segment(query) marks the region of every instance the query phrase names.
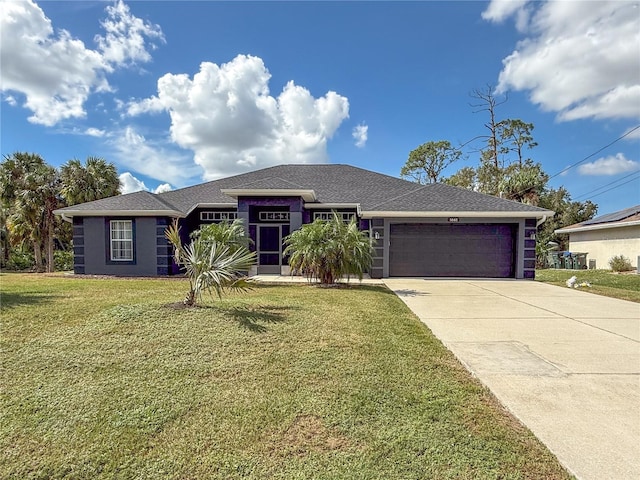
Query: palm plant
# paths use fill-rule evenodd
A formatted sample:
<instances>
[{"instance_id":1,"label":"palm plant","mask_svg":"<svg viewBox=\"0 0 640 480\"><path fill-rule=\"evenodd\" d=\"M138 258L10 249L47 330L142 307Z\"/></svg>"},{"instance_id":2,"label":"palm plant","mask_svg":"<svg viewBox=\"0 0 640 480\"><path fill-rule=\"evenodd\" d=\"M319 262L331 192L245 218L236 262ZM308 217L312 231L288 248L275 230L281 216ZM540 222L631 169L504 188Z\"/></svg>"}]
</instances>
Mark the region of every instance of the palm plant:
<instances>
[{"instance_id":1,"label":"palm plant","mask_svg":"<svg viewBox=\"0 0 640 480\"><path fill-rule=\"evenodd\" d=\"M53 258L54 230L55 216L52 211L58 207L59 199L58 193L59 185L59 177L56 169L46 164L42 157L36 154L17 152L5 158L0 167L0 177L1 205L8 210L7 223L8 231L14 244L21 244L28 241L32 244L37 270L43 270L42 249L44 244L47 261L47 271L53 271L54 265Z\"/></svg>"},{"instance_id":2,"label":"palm plant","mask_svg":"<svg viewBox=\"0 0 640 480\"><path fill-rule=\"evenodd\" d=\"M245 247L233 248L229 245L214 240L208 241L198 236L185 246L182 242L177 221L172 224L165 232L166 237L174 247L174 261L183 268L190 284L190 289L183 303L188 307L196 306L197 302L202 296L203 291L208 291L211 295L214 290L220 299L226 290L236 291L243 291L249 287L244 274L255 262L255 252L251 252Z\"/></svg>"},{"instance_id":3,"label":"palm plant","mask_svg":"<svg viewBox=\"0 0 640 480\"><path fill-rule=\"evenodd\" d=\"M239 218L230 223L226 222L216 223L205 225L191 234L191 239L200 239L205 243L216 243L226 245L232 251L242 248L248 249L252 241L245 233L244 224Z\"/></svg>"},{"instance_id":4,"label":"palm plant","mask_svg":"<svg viewBox=\"0 0 640 480\"><path fill-rule=\"evenodd\" d=\"M61 194L69 206L100 199L120 194L120 184L116 169L114 165L99 157L89 156L86 160L84 165L77 159L70 160L60 167L60 174L62 183Z\"/></svg>"},{"instance_id":5,"label":"palm plant","mask_svg":"<svg viewBox=\"0 0 640 480\"><path fill-rule=\"evenodd\" d=\"M362 280L365 271L369 269L372 263L373 251L372 241L365 233L359 230L354 218L347 224L334 212L333 218L329 221L317 220L312 223L303 226L286 237L284 241L286 245L284 254L290 256L289 261L292 270L300 272L310 280L316 280L325 285L333 284L343 276L350 278L351 274Z\"/></svg>"},{"instance_id":6,"label":"palm plant","mask_svg":"<svg viewBox=\"0 0 640 480\"><path fill-rule=\"evenodd\" d=\"M7 219L7 228L10 235L10 239L11 245L23 249L30 245L33 255L36 271L43 271L42 248L42 235L40 225L38 221L37 213L33 209L29 209L16 202L10 214Z\"/></svg>"},{"instance_id":7,"label":"palm plant","mask_svg":"<svg viewBox=\"0 0 640 480\"><path fill-rule=\"evenodd\" d=\"M0 267L5 267L9 261L10 247L11 249L9 231L7 223L8 219L8 209L0 201L0 247L2 254L0 260Z\"/></svg>"},{"instance_id":8,"label":"palm plant","mask_svg":"<svg viewBox=\"0 0 640 480\"><path fill-rule=\"evenodd\" d=\"M504 194L505 198L536 206L548 180L548 176L542 169L540 164L534 164L531 160L527 160L522 164L515 163L505 169L505 175L499 183L499 189Z\"/></svg>"}]
</instances>

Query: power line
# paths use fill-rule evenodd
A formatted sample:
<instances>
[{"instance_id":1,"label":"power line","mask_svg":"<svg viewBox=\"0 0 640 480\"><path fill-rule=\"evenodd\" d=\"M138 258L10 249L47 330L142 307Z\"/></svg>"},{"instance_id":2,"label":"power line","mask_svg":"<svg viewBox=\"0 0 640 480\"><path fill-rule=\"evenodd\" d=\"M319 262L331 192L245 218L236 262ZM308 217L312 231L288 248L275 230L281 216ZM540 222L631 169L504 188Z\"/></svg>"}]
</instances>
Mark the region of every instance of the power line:
<instances>
[{"instance_id":1,"label":"power line","mask_svg":"<svg viewBox=\"0 0 640 480\"><path fill-rule=\"evenodd\" d=\"M581 160L569 166L564 168L557 173L547 178L547 182L552 179L564 173L582 163L618 142L640 128L640 124L639 124L608 144L602 147ZM523 189L514 195L520 195L526 192L529 189ZM605 193L612 189L610 189L596 195L596 196ZM625 182L624 184L618 185L620 186L630 182ZM612 187L613 189L618 187ZM599 187L596 191L600 189Z\"/></svg>"},{"instance_id":2,"label":"power line","mask_svg":"<svg viewBox=\"0 0 640 480\"><path fill-rule=\"evenodd\" d=\"M628 183L630 183L636 180L637 180L637 178L633 178L621 184L610 188L606 190L595 195L592 195L591 198L601 195L615 189L624 185Z\"/></svg>"},{"instance_id":3,"label":"power line","mask_svg":"<svg viewBox=\"0 0 640 480\"><path fill-rule=\"evenodd\" d=\"M575 163L564 168L555 174L548 177L547 182L552 179L585 162L594 156L615 144L630 135L637 130L640 129L640 123L619 137ZM592 192L596 192L607 186L608 186L632 175L639 172L635 172L596 189L592 191ZM636 179L634 178L628 181L592 196L597 196L631 182ZM458 148L462 147L483 136L477 136L466 142L459 147ZM514 195L519 195L524 193L529 189L523 189ZM588 192L575 198L581 198L590 194L591 192Z\"/></svg>"},{"instance_id":4,"label":"power line","mask_svg":"<svg viewBox=\"0 0 640 480\"><path fill-rule=\"evenodd\" d=\"M579 161L569 166L564 168L559 172L549 177L549 180L565 172L586 161L592 157L618 142L637 130L640 129L640 125L638 125L633 128L621 136L586 157Z\"/></svg>"},{"instance_id":5,"label":"power line","mask_svg":"<svg viewBox=\"0 0 640 480\"><path fill-rule=\"evenodd\" d=\"M631 173L606 184L589 191L585 193L581 194L574 198L574 200L578 200L579 199L590 195L606 187L619 182L629 177L636 175L640 175L640 169L639 171L635 171Z\"/></svg>"}]
</instances>

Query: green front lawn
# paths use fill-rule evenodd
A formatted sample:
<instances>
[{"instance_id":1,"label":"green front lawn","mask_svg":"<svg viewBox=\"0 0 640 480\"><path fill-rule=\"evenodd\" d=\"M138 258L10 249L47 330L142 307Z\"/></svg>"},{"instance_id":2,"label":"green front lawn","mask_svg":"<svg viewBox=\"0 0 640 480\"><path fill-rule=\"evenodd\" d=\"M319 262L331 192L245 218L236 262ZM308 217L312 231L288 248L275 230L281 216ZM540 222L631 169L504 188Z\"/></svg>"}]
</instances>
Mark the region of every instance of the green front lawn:
<instances>
[{"instance_id":1,"label":"green front lawn","mask_svg":"<svg viewBox=\"0 0 640 480\"><path fill-rule=\"evenodd\" d=\"M176 308L188 287L183 280L80 279L72 277L18 274L0 275L2 297L0 456L0 478L223 478L333 478L337 479L498 478L570 478L557 461L530 432L509 415L392 293L383 287L319 288L307 285L281 286L258 285L249 293L232 295L195 309Z\"/></svg>"},{"instance_id":2,"label":"green front lawn","mask_svg":"<svg viewBox=\"0 0 640 480\"><path fill-rule=\"evenodd\" d=\"M577 277L577 281L581 283L585 282L590 283L591 287L581 287L581 291L586 291L606 296L640 303L640 276L634 273L620 274L615 273L608 270L574 270L552 269L545 269L543 270L536 270L536 280L543 282L566 287L566 281L574 275Z\"/></svg>"}]
</instances>

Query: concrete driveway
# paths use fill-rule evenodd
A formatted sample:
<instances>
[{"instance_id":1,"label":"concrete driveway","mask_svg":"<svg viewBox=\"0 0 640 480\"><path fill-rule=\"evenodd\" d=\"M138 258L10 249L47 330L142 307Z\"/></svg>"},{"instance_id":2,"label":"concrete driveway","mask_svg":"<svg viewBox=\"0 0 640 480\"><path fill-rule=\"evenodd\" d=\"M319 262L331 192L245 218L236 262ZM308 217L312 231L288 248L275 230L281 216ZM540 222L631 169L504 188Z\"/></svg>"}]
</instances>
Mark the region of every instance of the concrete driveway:
<instances>
[{"instance_id":1,"label":"concrete driveway","mask_svg":"<svg viewBox=\"0 0 640 480\"><path fill-rule=\"evenodd\" d=\"M496 280L385 279L386 285L398 295L432 331L495 395L519 419L556 455L564 466L579 479L640 479L640 304L603 297L585 292L528 281Z\"/></svg>"}]
</instances>

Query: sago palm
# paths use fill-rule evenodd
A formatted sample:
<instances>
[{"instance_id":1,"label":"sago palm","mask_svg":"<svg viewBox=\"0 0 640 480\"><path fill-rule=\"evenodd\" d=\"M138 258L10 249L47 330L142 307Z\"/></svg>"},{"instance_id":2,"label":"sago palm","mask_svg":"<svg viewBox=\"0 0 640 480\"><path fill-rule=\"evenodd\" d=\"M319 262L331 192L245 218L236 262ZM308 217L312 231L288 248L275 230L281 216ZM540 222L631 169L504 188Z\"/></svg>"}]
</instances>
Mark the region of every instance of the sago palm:
<instances>
[{"instance_id":1,"label":"sago palm","mask_svg":"<svg viewBox=\"0 0 640 480\"><path fill-rule=\"evenodd\" d=\"M215 291L219 298L227 290L244 290L249 286L244 275L255 262L255 252L251 252L245 247L232 249L229 245L214 241L206 241L198 237L194 239L187 245L183 244L180 235L180 229L175 221L165 232L166 237L174 247L174 258L176 263L183 268L190 284L190 289L184 300L185 306L195 306L205 290L211 293Z\"/></svg>"},{"instance_id":2,"label":"sago palm","mask_svg":"<svg viewBox=\"0 0 640 480\"><path fill-rule=\"evenodd\" d=\"M372 242L366 234L358 229L355 219L346 224L334 211L333 218L329 221L317 220L310 224L304 225L284 239L286 246L284 254L290 256L289 263L292 269L301 273L311 280L317 280L324 284L333 284L345 275L348 279L351 275L357 276L361 281L365 272L371 267L373 252Z\"/></svg>"},{"instance_id":3,"label":"sago palm","mask_svg":"<svg viewBox=\"0 0 640 480\"><path fill-rule=\"evenodd\" d=\"M216 223L205 225L191 234L191 239L200 239L205 243L215 243L227 245L231 251L241 248L247 249L252 242L250 238L245 233L244 224L241 220L237 219L230 223L226 222Z\"/></svg>"}]
</instances>

